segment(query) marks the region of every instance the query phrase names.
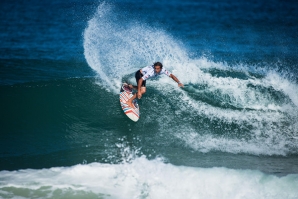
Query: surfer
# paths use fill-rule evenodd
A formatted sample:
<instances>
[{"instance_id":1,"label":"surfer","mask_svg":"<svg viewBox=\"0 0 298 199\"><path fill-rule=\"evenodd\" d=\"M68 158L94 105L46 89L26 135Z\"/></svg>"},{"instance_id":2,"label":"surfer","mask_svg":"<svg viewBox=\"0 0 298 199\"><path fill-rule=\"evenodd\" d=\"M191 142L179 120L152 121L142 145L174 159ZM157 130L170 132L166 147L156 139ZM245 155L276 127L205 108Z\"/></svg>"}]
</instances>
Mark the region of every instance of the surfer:
<instances>
[{"instance_id":1,"label":"surfer","mask_svg":"<svg viewBox=\"0 0 298 199\"><path fill-rule=\"evenodd\" d=\"M183 87L184 85L178 80L179 79L167 70L163 68L163 66L161 62L155 62L153 65L149 66L147 66L139 70L135 73L136 83L137 81L137 86L129 85L130 88L133 88L137 90L137 94L136 92L127 102L127 104L131 107L133 107L132 102L137 96L139 100L142 96L146 91L146 80L153 77L157 77L158 75L165 74L171 78L176 82L177 82L179 87Z\"/></svg>"}]
</instances>

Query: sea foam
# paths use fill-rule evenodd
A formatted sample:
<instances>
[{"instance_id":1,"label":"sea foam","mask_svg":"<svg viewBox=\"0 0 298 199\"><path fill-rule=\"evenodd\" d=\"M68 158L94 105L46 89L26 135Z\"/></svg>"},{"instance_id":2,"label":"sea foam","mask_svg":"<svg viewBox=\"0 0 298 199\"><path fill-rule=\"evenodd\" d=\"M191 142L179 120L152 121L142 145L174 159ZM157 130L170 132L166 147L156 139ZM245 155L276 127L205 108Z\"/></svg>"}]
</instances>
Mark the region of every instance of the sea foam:
<instances>
[{"instance_id":1,"label":"sea foam","mask_svg":"<svg viewBox=\"0 0 298 199\"><path fill-rule=\"evenodd\" d=\"M278 198L298 198L298 174L293 174L281 177L265 174L258 171L250 170L236 170L224 168L197 168L182 166L178 166L164 163L161 159L149 160L143 156L133 160L133 161L120 164L110 164L94 163L69 167L58 167L38 170L30 169L15 171L0 171L0 196L3 198L120 198L124 199L139 198L150 198L154 199L171 198L207 198L253 198Z\"/></svg>"}]
</instances>

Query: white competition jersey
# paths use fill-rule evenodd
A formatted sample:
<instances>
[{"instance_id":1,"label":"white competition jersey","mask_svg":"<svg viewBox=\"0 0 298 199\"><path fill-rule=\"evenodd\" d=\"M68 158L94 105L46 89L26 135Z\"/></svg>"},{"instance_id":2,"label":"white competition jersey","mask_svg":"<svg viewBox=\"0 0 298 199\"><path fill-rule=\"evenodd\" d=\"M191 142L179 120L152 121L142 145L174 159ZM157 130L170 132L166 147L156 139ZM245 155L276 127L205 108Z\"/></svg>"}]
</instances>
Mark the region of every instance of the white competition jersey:
<instances>
[{"instance_id":1,"label":"white competition jersey","mask_svg":"<svg viewBox=\"0 0 298 199\"><path fill-rule=\"evenodd\" d=\"M150 66L147 66L141 69L142 71L143 76L142 79L145 80L149 79L150 78L155 77L162 74L166 74L168 76L172 75L171 74L170 72L163 68L162 69L160 72L161 73L155 73L154 70L154 65Z\"/></svg>"}]
</instances>

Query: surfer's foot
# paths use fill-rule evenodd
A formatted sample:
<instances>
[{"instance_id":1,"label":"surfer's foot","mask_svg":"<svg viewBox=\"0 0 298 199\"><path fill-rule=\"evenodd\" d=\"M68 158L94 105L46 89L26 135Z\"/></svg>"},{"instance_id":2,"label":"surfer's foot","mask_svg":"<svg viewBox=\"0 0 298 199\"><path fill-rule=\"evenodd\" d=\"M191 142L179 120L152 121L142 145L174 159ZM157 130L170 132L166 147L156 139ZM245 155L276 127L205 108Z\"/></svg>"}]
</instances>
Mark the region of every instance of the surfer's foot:
<instances>
[{"instance_id":1,"label":"surfer's foot","mask_svg":"<svg viewBox=\"0 0 298 199\"><path fill-rule=\"evenodd\" d=\"M128 84L128 85L132 90L134 88L132 84Z\"/></svg>"},{"instance_id":2,"label":"surfer's foot","mask_svg":"<svg viewBox=\"0 0 298 199\"><path fill-rule=\"evenodd\" d=\"M134 108L131 100L129 100L126 102L127 104L130 108Z\"/></svg>"}]
</instances>

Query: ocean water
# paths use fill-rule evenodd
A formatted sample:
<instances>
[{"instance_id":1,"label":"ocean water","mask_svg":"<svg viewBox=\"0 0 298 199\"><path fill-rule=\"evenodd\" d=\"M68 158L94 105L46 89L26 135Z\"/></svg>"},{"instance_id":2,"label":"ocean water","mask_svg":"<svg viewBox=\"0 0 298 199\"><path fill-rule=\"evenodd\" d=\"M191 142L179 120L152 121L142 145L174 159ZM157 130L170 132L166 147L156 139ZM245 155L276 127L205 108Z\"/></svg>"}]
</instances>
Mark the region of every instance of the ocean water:
<instances>
[{"instance_id":1,"label":"ocean water","mask_svg":"<svg viewBox=\"0 0 298 199\"><path fill-rule=\"evenodd\" d=\"M0 198L102 198L153 198L271 198L298 198L298 4L294 1L199 0L141 1L121 0L99 1L90 0L82 1L75 0L29 1L0 1L0 192ZM120 109L119 96L120 83L125 79L134 83L133 72L156 61L161 61L167 69L174 73L186 87L182 88L166 76L147 81L147 92L139 101L141 116L138 122L131 122Z\"/></svg>"}]
</instances>

